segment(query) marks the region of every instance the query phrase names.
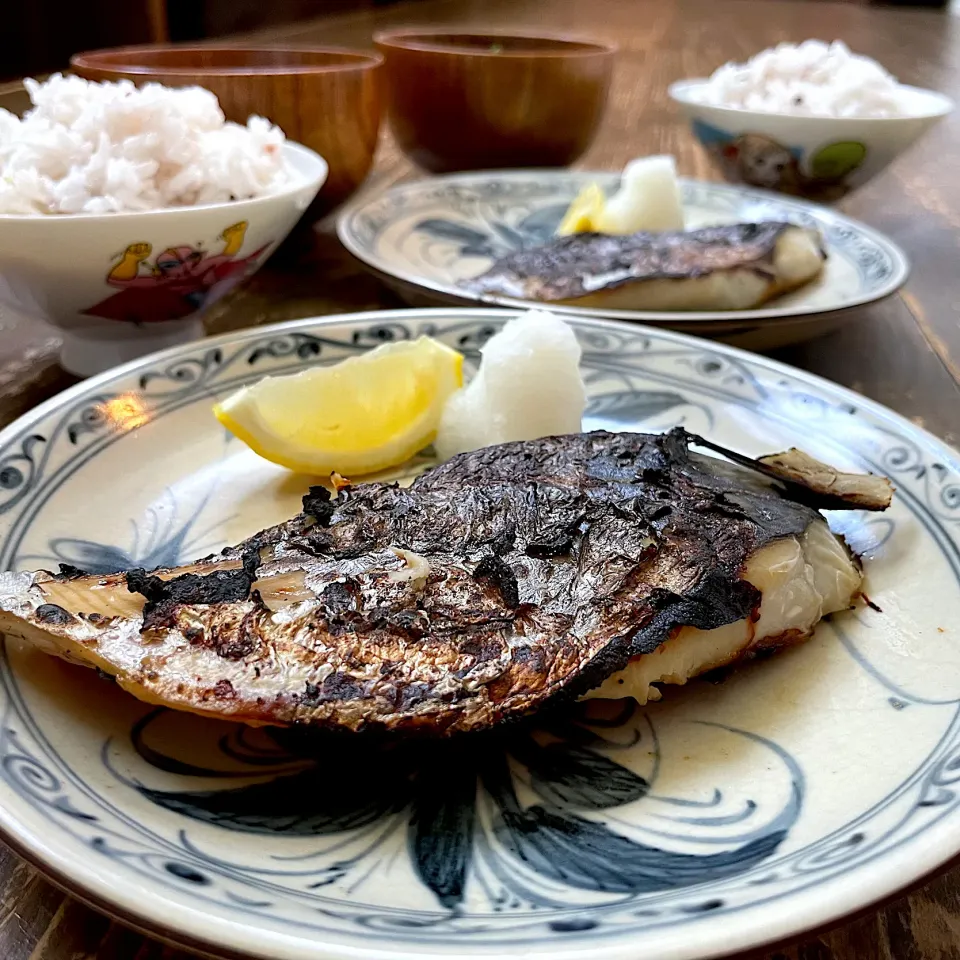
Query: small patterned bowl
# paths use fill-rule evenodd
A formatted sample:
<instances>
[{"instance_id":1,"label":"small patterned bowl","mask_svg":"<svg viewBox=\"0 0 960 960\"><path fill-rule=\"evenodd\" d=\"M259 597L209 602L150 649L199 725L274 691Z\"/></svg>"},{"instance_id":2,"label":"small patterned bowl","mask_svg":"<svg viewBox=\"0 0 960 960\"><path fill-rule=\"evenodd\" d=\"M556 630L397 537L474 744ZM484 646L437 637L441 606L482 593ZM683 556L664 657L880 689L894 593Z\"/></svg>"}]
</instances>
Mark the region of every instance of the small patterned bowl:
<instances>
[{"instance_id":1,"label":"small patterned bowl","mask_svg":"<svg viewBox=\"0 0 960 960\"><path fill-rule=\"evenodd\" d=\"M0 215L0 302L28 317L43 318L60 328L63 339L61 362L66 370L85 377L163 348L202 337L202 311L259 268L290 232L315 197L328 172L325 160L304 146L287 142L282 149L296 176L290 184L275 194L247 200L136 212L39 216Z\"/></svg>"},{"instance_id":2,"label":"small patterned bowl","mask_svg":"<svg viewBox=\"0 0 960 960\"><path fill-rule=\"evenodd\" d=\"M938 92L906 86L914 112L908 117L886 118L845 118L768 113L731 107L719 107L702 101L701 91L707 80L693 79L673 83L668 92L691 122L693 133L728 180L805 197L822 202L834 202L881 171L954 108L951 100Z\"/></svg>"}]
</instances>

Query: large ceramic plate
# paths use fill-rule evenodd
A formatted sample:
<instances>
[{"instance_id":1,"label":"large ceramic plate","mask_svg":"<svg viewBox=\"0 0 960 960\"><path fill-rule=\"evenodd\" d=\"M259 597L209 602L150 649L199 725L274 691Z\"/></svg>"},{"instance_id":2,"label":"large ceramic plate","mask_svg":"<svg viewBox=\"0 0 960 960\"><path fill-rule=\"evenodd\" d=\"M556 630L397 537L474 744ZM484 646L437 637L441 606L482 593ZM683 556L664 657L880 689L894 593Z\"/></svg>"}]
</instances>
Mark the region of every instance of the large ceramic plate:
<instances>
[{"instance_id":1,"label":"large ceramic plate","mask_svg":"<svg viewBox=\"0 0 960 960\"><path fill-rule=\"evenodd\" d=\"M498 256L549 240L567 206L585 184L598 181L609 192L619 183L619 174L560 170L462 173L401 184L356 202L341 215L337 228L343 244L413 304L478 301L512 307L522 302L502 297L479 297L460 288L458 284L485 271ZM758 310L669 313L615 310L599 310L603 316L669 326L691 332L728 335L749 333L763 323L804 320L811 333L816 327L811 318L883 299L905 283L909 270L907 259L897 246L877 232L830 209L777 194L730 185L684 180L681 187L688 226L777 219L820 228L826 240L830 257L821 279ZM572 316L597 316L597 309L552 306L553 310Z\"/></svg>"},{"instance_id":2,"label":"large ceramic plate","mask_svg":"<svg viewBox=\"0 0 960 960\"><path fill-rule=\"evenodd\" d=\"M727 955L831 922L921 877L960 851L960 464L955 453L909 422L853 394L787 367L698 340L626 325L577 320L590 399L587 426L658 431L678 423L752 454L795 444L842 466L889 474L899 490L889 514L832 517L866 559L868 593L876 606L837 616L806 645L740 671L721 684L691 683L644 710L629 707L601 720L574 716L547 736L514 733L504 747L482 740L450 752L391 752L350 740L335 747L151 709L91 673L7 643L0 669L0 829L17 849L78 895L141 927L210 951L290 960L439 957L689 960ZM306 482L257 458L219 428L209 409L214 398L268 373L287 373L428 331L473 357L505 313L469 310L365 314L258 329L187 346L84 382L23 418L0 435L0 568L32 568L65 562L100 571L200 557L295 511Z\"/></svg>"}]
</instances>

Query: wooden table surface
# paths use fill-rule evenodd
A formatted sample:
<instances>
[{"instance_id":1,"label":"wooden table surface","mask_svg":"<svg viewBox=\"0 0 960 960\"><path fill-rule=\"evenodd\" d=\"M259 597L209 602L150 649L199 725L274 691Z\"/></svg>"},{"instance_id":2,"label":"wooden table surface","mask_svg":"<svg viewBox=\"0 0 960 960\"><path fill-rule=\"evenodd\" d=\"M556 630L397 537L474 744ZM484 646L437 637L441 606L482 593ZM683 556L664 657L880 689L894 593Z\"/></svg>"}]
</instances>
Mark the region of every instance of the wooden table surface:
<instances>
[{"instance_id":1,"label":"wooden table surface","mask_svg":"<svg viewBox=\"0 0 960 960\"><path fill-rule=\"evenodd\" d=\"M620 51L609 114L596 142L580 165L615 170L637 154L673 152L684 174L706 178L715 176L664 93L671 80L703 73L731 58L743 58L780 40L839 39L882 62L903 81L936 88L960 100L960 20L944 13L817 2L768 0L425 0L295 25L261 34L258 38L368 47L372 31L385 24L468 24L590 34L618 42ZM859 312L841 331L818 341L777 352L780 358L848 386L899 411L956 446L960 444L960 178L949 170L960 155L960 115L948 119L908 156L843 204L843 209L888 233L910 253L915 268L904 294ZM185 960L188 955L132 933L65 896L0 844L0 960ZM212 333L296 317L402 305L342 251L329 226L317 232L316 241L264 268L245 289L212 311L207 322ZM890 904L823 934L763 955L768 960L949 960L960 957L960 870L955 870ZM0 311L0 426L74 381L56 365L57 340L53 332ZM369 190L413 173L385 134Z\"/></svg>"}]
</instances>

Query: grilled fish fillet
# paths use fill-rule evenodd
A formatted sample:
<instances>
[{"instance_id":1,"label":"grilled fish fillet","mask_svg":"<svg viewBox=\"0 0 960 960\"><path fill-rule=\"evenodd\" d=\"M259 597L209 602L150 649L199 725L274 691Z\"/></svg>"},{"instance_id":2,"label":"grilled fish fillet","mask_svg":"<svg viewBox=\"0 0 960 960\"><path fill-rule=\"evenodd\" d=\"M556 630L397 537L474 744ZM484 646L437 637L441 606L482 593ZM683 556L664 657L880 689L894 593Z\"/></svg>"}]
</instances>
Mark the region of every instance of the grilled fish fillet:
<instances>
[{"instance_id":1,"label":"grilled fish fillet","mask_svg":"<svg viewBox=\"0 0 960 960\"><path fill-rule=\"evenodd\" d=\"M312 487L300 515L215 556L181 568L93 576L74 571L0 574L0 630L77 663L98 667L143 701L250 723L441 734L482 730L538 710L566 697L656 697L655 683L672 682L808 637L822 615L848 606L860 587L860 566L826 525L817 508L886 508L892 491L886 479L843 475L795 451L757 462L727 451L737 464L689 450L691 444L712 445L678 430L666 435L590 433L489 447L460 455L422 475L408 488L376 482L338 490Z\"/></svg>"},{"instance_id":2,"label":"grilled fish fillet","mask_svg":"<svg viewBox=\"0 0 960 960\"><path fill-rule=\"evenodd\" d=\"M750 309L811 281L820 274L826 257L817 231L777 221L718 226L683 232L641 233L625 236L585 233L557 238L544 245L506 255L480 276L461 284L475 295L613 309L661 311Z\"/></svg>"}]
</instances>

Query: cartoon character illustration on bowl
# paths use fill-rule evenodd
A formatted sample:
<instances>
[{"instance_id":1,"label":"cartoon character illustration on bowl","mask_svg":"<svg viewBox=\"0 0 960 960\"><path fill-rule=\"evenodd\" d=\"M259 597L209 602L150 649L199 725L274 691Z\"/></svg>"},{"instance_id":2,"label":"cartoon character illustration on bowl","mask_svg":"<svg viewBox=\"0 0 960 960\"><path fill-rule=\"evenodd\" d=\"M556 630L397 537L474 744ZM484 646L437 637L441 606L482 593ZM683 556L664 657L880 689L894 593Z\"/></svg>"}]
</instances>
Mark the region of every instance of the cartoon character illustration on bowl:
<instances>
[{"instance_id":1,"label":"cartoon character illustration on bowl","mask_svg":"<svg viewBox=\"0 0 960 960\"><path fill-rule=\"evenodd\" d=\"M759 134L745 133L723 144L719 150L719 156L729 169L728 176L752 185L792 193L799 193L802 180L799 164L799 156L769 137Z\"/></svg>"},{"instance_id":2,"label":"cartoon character illustration on bowl","mask_svg":"<svg viewBox=\"0 0 960 960\"><path fill-rule=\"evenodd\" d=\"M245 240L248 222L240 221L225 228L219 238L225 244L220 254L207 254L200 246L178 245L164 249L149 263L153 247L147 242L130 243L109 272L105 282L120 290L83 312L88 315L138 324L163 322L185 318L217 299L240 281L255 265L271 244L267 243L245 257L237 257Z\"/></svg>"},{"instance_id":3,"label":"cartoon character illustration on bowl","mask_svg":"<svg viewBox=\"0 0 960 960\"><path fill-rule=\"evenodd\" d=\"M848 177L863 164L868 151L862 143L851 141L835 142L819 148L805 162L803 148L788 147L765 135L751 132L732 134L696 120L694 130L699 140L716 159L729 180L798 196L814 196L825 201L837 200L849 190Z\"/></svg>"}]
</instances>

